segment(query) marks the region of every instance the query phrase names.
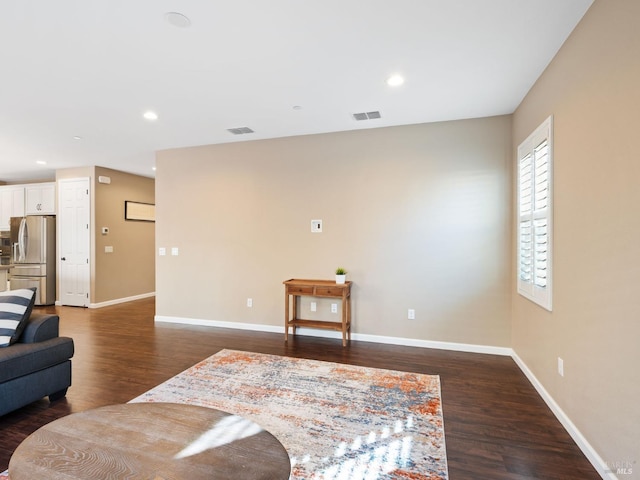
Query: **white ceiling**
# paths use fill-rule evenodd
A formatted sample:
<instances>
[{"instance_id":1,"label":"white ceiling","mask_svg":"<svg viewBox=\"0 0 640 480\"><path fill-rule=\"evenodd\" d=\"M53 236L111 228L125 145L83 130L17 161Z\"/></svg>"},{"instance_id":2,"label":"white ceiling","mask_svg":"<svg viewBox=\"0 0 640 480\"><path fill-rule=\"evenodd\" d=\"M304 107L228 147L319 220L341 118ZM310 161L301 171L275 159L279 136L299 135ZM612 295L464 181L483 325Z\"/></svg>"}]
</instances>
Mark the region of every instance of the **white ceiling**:
<instances>
[{"instance_id":1,"label":"white ceiling","mask_svg":"<svg viewBox=\"0 0 640 480\"><path fill-rule=\"evenodd\" d=\"M488 116L512 113L594 0L251 0L239 1L194 0L0 0L0 180L12 182L54 177L55 169L87 165L98 165L152 177L155 151L168 148ZM179 29L165 20L166 12L180 12L191 19L191 27ZM355 122L351 113L380 110L382 119ZM405 76L406 84L393 89L384 82L394 72ZM243 126L251 127L256 133L234 137L225 129ZM156 122L145 121L141 115L150 108L160 115Z\"/></svg>"}]
</instances>

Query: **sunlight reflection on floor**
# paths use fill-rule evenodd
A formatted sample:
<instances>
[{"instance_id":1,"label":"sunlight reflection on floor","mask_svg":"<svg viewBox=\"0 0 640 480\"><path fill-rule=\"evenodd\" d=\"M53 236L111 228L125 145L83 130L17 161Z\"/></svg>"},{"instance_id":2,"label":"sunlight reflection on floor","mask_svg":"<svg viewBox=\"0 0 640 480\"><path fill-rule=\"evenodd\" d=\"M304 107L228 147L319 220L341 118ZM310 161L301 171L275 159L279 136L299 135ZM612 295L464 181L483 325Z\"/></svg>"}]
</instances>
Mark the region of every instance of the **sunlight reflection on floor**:
<instances>
[{"instance_id":1,"label":"sunlight reflection on floor","mask_svg":"<svg viewBox=\"0 0 640 480\"><path fill-rule=\"evenodd\" d=\"M380 432L371 431L364 437L360 435L356 436L351 444L341 442L336 449L333 457L324 458L322 462L328 465L318 472L318 477L324 480L374 480L393 471L410 467L410 462L413 439L411 435L402 436L403 432L413 426L413 416L408 416L404 422L398 420L392 428L386 427ZM292 465L309 462L309 456L307 455L301 459L291 458Z\"/></svg>"}]
</instances>

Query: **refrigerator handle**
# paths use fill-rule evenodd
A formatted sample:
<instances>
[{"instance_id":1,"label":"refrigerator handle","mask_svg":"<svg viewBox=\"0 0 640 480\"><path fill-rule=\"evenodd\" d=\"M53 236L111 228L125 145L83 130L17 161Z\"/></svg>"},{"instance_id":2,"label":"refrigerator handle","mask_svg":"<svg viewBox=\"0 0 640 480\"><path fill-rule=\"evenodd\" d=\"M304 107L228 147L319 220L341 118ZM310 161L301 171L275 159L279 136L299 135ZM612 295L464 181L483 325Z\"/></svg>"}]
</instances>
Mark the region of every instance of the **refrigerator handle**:
<instances>
[{"instance_id":1,"label":"refrigerator handle","mask_svg":"<svg viewBox=\"0 0 640 480\"><path fill-rule=\"evenodd\" d=\"M18 261L20 262L24 261L25 257L26 248L27 248L28 235L26 222L26 218L24 216L21 220L18 235L18 254L19 252Z\"/></svg>"}]
</instances>

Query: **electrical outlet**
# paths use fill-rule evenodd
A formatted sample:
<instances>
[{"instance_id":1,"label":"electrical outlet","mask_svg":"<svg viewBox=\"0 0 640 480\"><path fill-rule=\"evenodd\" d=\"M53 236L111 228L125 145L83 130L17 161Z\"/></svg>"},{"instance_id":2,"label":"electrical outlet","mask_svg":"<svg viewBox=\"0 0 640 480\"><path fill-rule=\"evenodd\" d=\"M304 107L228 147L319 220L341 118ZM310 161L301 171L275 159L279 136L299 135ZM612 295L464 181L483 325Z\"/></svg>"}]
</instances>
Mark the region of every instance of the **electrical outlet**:
<instances>
[{"instance_id":1,"label":"electrical outlet","mask_svg":"<svg viewBox=\"0 0 640 480\"><path fill-rule=\"evenodd\" d=\"M559 375L564 377L564 363L562 358L558 357L557 359L558 373Z\"/></svg>"},{"instance_id":2,"label":"electrical outlet","mask_svg":"<svg viewBox=\"0 0 640 480\"><path fill-rule=\"evenodd\" d=\"M253 303L252 298L247 298L247 307L251 308L253 305Z\"/></svg>"},{"instance_id":3,"label":"electrical outlet","mask_svg":"<svg viewBox=\"0 0 640 480\"><path fill-rule=\"evenodd\" d=\"M338 311L338 307L337 303L332 303L331 306L331 313L337 313Z\"/></svg>"},{"instance_id":4,"label":"electrical outlet","mask_svg":"<svg viewBox=\"0 0 640 480\"><path fill-rule=\"evenodd\" d=\"M408 309L408 319L410 320L414 320L415 318L415 310L413 309Z\"/></svg>"},{"instance_id":5,"label":"electrical outlet","mask_svg":"<svg viewBox=\"0 0 640 480\"><path fill-rule=\"evenodd\" d=\"M316 302L311 302L310 305L310 311L312 312L316 312L317 310L317 306Z\"/></svg>"}]
</instances>

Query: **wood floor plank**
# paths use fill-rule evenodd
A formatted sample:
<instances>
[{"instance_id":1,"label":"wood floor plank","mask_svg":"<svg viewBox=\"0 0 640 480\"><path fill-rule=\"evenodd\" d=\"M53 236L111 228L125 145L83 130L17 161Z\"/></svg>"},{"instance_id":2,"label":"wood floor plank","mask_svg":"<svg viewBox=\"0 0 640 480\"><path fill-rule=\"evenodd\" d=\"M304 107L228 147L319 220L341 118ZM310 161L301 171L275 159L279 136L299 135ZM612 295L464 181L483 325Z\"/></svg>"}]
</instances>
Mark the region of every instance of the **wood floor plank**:
<instances>
[{"instance_id":1,"label":"wood floor plank","mask_svg":"<svg viewBox=\"0 0 640 480\"><path fill-rule=\"evenodd\" d=\"M429 374L440 374L449 475L451 480L470 479L497 479L520 480L533 479L594 480L600 477L511 358L507 357L353 341L344 349L339 340L300 336L292 337L286 345L281 334L267 333L186 325L154 323L155 303L151 298L97 309L66 307L42 307L34 310L56 312L61 316L61 335L73 337L77 351L73 359L72 384L66 398L51 404L44 399L0 418L0 471L7 468L11 454L24 438L41 426L65 415L105 405L126 402L209 356L225 348Z\"/></svg>"}]
</instances>

